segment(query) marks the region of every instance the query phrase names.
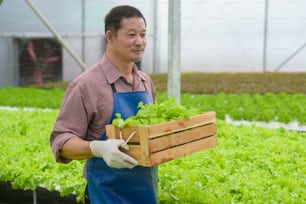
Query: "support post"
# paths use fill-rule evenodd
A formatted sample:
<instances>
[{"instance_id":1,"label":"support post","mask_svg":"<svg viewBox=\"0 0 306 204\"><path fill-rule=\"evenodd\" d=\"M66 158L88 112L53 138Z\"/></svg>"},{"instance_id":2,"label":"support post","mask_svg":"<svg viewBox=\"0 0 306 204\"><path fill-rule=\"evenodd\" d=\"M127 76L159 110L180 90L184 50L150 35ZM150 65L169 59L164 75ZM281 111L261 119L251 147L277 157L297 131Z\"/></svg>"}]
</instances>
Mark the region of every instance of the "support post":
<instances>
[{"instance_id":1,"label":"support post","mask_svg":"<svg viewBox=\"0 0 306 204\"><path fill-rule=\"evenodd\" d=\"M176 97L177 101L177 103L180 103L181 79L180 72L181 67L181 61L180 63L181 55L181 49L180 45L181 37L181 1L179 0L169 0L168 15L168 82L167 86L168 92L168 97Z\"/></svg>"},{"instance_id":2,"label":"support post","mask_svg":"<svg viewBox=\"0 0 306 204\"><path fill-rule=\"evenodd\" d=\"M36 190L33 190L33 204L37 204L37 194Z\"/></svg>"},{"instance_id":3,"label":"support post","mask_svg":"<svg viewBox=\"0 0 306 204\"><path fill-rule=\"evenodd\" d=\"M266 72L267 56L267 45L268 29L268 14L269 1L267 0L265 0L265 13L264 20L265 18L264 23L264 34L263 51L263 72Z\"/></svg>"},{"instance_id":4,"label":"support post","mask_svg":"<svg viewBox=\"0 0 306 204\"><path fill-rule=\"evenodd\" d=\"M81 7L82 15L82 25L81 29L82 35L82 59L85 63L85 29L86 31L85 22L86 22L85 17L86 10L85 7L85 0L82 0L81 6L82 8Z\"/></svg>"}]
</instances>

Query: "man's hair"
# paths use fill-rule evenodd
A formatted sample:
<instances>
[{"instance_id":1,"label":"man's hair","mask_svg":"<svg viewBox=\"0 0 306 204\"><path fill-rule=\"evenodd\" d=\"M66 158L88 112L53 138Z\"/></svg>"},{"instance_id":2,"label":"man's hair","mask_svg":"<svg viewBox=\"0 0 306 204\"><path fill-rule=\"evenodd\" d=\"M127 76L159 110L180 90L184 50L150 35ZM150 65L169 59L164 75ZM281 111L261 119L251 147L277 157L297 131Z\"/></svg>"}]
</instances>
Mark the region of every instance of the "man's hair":
<instances>
[{"instance_id":1,"label":"man's hair","mask_svg":"<svg viewBox=\"0 0 306 204\"><path fill-rule=\"evenodd\" d=\"M146 21L144 17L140 11L136 8L131 6L125 5L121 5L123 6L119 6L115 7L112 9L110 11L106 16L104 20L105 24L105 33L109 30L115 33L121 28L121 21L125 18L138 17L143 19L146 26Z\"/></svg>"}]
</instances>

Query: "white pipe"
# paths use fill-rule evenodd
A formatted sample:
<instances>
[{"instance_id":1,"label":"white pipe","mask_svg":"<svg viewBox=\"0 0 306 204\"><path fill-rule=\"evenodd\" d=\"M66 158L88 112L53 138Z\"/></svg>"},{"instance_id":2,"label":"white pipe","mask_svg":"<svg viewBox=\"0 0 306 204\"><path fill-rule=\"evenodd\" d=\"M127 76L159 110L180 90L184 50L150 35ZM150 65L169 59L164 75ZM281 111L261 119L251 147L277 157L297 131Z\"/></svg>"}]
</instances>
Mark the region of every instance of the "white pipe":
<instances>
[{"instance_id":1,"label":"white pipe","mask_svg":"<svg viewBox=\"0 0 306 204\"><path fill-rule=\"evenodd\" d=\"M181 65L180 61L181 55L181 48L180 44L181 38L180 39L181 33L181 4L180 0L169 0L168 17L168 83L167 87L168 91L168 97L175 97L178 104L179 102L180 104L180 94L181 88L180 77L181 79L180 73Z\"/></svg>"},{"instance_id":2,"label":"white pipe","mask_svg":"<svg viewBox=\"0 0 306 204\"><path fill-rule=\"evenodd\" d=\"M85 11L86 13L85 6L85 0L82 0L81 8L82 14L82 22L81 33L84 34L85 32ZM86 36L82 35L82 60L85 61L85 37Z\"/></svg>"},{"instance_id":3,"label":"white pipe","mask_svg":"<svg viewBox=\"0 0 306 204\"><path fill-rule=\"evenodd\" d=\"M33 190L33 204L37 204L37 195L36 190Z\"/></svg>"},{"instance_id":4,"label":"white pipe","mask_svg":"<svg viewBox=\"0 0 306 204\"><path fill-rule=\"evenodd\" d=\"M153 73L158 73L159 71L158 66L159 68L158 57L158 41L159 43L158 38L158 0L154 1L153 2L153 69Z\"/></svg>"},{"instance_id":5,"label":"white pipe","mask_svg":"<svg viewBox=\"0 0 306 204\"><path fill-rule=\"evenodd\" d=\"M268 29L268 17L269 11L268 13L269 9L269 1L267 0L265 0L265 8L264 25L264 34L263 51L263 72L266 72L267 58L267 45Z\"/></svg>"}]
</instances>

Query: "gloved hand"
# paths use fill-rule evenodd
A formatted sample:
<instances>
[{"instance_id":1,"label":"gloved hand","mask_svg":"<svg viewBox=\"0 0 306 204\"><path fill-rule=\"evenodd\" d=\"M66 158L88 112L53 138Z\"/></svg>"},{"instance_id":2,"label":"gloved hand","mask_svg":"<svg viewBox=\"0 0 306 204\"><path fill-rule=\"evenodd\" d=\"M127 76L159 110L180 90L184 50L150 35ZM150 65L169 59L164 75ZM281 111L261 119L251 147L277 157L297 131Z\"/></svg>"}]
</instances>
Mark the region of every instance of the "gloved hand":
<instances>
[{"instance_id":1,"label":"gloved hand","mask_svg":"<svg viewBox=\"0 0 306 204\"><path fill-rule=\"evenodd\" d=\"M103 158L106 163L109 167L116 168L131 168L135 167L138 163L135 159L124 153L119 150L120 146L124 144L125 142L124 140L118 139L107 139L109 140L100 141L102 140L97 140L91 141L89 146L94 156ZM127 148L127 146L124 147Z\"/></svg>"}]
</instances>

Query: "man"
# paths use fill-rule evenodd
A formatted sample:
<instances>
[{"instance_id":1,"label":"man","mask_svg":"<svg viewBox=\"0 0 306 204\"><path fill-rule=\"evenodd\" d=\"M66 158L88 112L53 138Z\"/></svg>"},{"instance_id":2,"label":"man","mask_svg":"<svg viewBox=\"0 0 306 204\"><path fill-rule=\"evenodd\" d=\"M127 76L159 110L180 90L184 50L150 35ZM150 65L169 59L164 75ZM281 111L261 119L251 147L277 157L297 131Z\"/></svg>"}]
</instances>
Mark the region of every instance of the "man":
<instances>
[{"instance_id":1,"label":"man","mask_svg":"<svg viewBox=\"0 0 306 204\"><path fill-rule=\"evenodd\" d=\"M118 111L125 118L137 113L137 106L139 102L150 103L155 101L155 89L149 76L138 69L135 63L141 59L146 46L146 22L141 12L136 8L129 6L119 6L112 9L105 18L105 34L107 42L106 50L100 61L71 82L64 97L60 111L50 138L50 142L57 161L66 163L74 159L87 159L85 173L89 195L90 203L143 203L157 203L157 167L143 167L138 165L135 159L120 151L120 147L125 141L117 139L107 139L105 132L105 126L110 123Z\"/></svg>"}]
</instances>

